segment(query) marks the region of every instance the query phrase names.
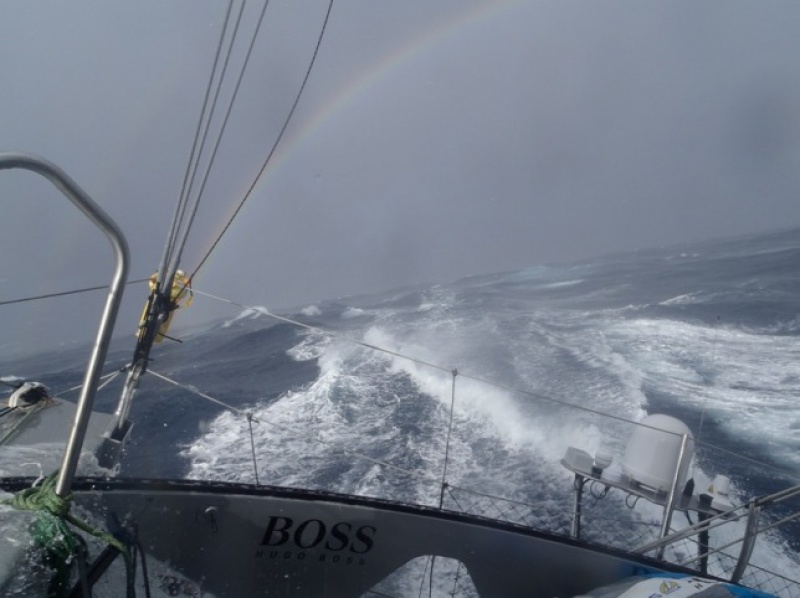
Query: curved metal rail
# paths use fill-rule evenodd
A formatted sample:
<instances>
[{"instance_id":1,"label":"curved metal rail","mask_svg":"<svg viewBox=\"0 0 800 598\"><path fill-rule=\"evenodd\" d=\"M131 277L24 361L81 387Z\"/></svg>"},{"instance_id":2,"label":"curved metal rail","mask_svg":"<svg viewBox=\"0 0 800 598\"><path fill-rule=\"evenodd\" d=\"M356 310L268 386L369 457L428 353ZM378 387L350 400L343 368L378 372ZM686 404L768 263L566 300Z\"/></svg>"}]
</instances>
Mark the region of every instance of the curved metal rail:
<instances>
[{"instance_id":1,"label":"curved metal rail","mask_svg":"<svg viewBox=\"0 0 800 598\"><path fill-rule=\"evenodd\" d=\"M126 282L129 263L129 250L124 236L114 221L62 170L43 158L21 153L0 153L0 170L15 169L29 170L46 178L61 192L108 237L116 257L116 265L93 348L87 367L75 417L63 458L56 486L57 495L64 497L68 494L73 481L100 377Z\"/></svg>"}]
</instances>

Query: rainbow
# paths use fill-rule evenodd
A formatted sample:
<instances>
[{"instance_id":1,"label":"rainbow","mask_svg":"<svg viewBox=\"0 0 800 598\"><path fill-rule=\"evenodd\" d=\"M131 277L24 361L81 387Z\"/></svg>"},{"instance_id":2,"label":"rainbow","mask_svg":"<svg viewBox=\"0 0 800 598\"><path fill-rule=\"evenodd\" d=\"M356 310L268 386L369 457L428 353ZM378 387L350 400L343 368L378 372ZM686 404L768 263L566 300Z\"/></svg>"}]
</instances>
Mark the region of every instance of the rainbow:
<instances>
[{"instance_id":1,"label":"rainbow","mask_svg":"<svg viewBox=\"0 0 800 598\"><path fill-rule=\"evenodd\" d=\"M354 75L350 81L331 96L329 101L320 105L282 144L262 178L261 184L268 173L273 174L283 165L287 163L300 148L322 132L326 124L332 121L335 116L369 93L398 69L418 59L458 34L523 2L523 0L483 0L442 21L431 26L424 32L410 40L407 44L388 54L380 57L367 67Z\"/></svg>"},{"instance_id":2,"label":"rainbow","mask_svg":"<svg viewBox=\"0 0 800 598\"><path fill-rule=\"evenodd\" d=\"M265 184L279 173L303 147L314 142L314 138L324 133L326 125L334 121L335 117L366 96L398 70L434 51L458 35L469 31L469 29L501 15L519 5L523 4L525 0L480 0L457 13L430 25L427 29L394 51L379 57L368 66L357 73L325 102L321 104L295 128L291 126L253 190L254 195ZM233 214L236 202L231 203L227 214L221 222L225 223ZM243 197L247 187L243 187L234 197ZM208 266L212 265L215 259L212 255ZM210 245L211 239L202 247Z\"/></svg>"}]
</instances>

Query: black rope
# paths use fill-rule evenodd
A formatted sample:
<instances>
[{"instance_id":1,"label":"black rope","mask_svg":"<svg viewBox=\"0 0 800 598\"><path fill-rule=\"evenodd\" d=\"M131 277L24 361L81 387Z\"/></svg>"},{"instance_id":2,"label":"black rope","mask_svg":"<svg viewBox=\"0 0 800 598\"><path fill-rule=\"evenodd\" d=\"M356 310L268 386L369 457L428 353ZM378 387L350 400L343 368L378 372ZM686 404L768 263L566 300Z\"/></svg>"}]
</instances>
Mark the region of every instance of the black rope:
<instances>
[{"instance_id":1,"label":"black rope","mask_svg":"<svg viewBox=\"0 0 800 598\"><path fill-rule=\"evenodd\" d=\"M87 563L89 554L88 547L85 541L82 537L78 536L81 540L78 551L77 558L77 563L79 575L79 579L82 589L83 598L92 598L87 577L88 570L87 569L88 563Z\"/></svg>"},{"instance_id":2,"label":"black rope","mask_svg":"<svg viewBox=\"0 0 800 598\"><path fill-rule=\"evenodd\" d=\"M150 584L149 575L147 567L146 553L142 547L141 543L137 541L137 549L141 556L142 573L145 592L146 598L151 598Z\"/></svg>"},{"instance_id":3,"label":"black rope","mask_svg":"<svg viewBox=\"0 0 800 598\"><path fill-rule=\"evenodd\" d=\"M429 580L429 598L432 598L433 588L434 571L436 555L431 556L431 564Z\"/></svg>"},{"instance_id":4,"label":"black rope","mask_svg":"<svg viewBox=\"0 0 800 598\"><path fill-rule=\"evenodd\" d=\"M68 291L47 294L22 298L17 299L0 301L0 306L27 302L36 300L45 299L81 293L108 289L107 285L103 286L99 286L91 287ZM149 281L148 278L144 278L126 282L126 286Z\"/></svg>"},{"instance_id":5,"label":"black rope","mask_svg":"<svg viewBox=\"0 0 800 598\"><path fill-rule=\"evenodd\" d=\"M331 15L333 0L329 0L329 4L323 24L310 62L304 78L293 104L271 149L255 178L234 212L189 278L193 279L197 273L203 266L222 238L226 233L250 196L267 167L279 144L298 105L309 78L314 65Z\"/></svg>"},{"instance_id":6,"label":"black rope","mask_svg":"<svg viewBox=\"0 0 800 598\"><path fill-rule=\"evenodd\" d=\"M431 557L430 555L426 561L421 580L420 581L420 586L418 596L418 598L422 598L425 578L428 570L428 566L431 561Z\"/></svg>"},{"instance_id":7,"label":"black rope","mask_svg":"<svg viewBox=\"0 0 800 598\"><path fill-rule=\"evenodd\" d=\"M460 574L462 566L462 562L458 561L457 569L454 578L454 584L452 589L451 596L455 596L458 588L458 584L460 580Z\"/></svg>"}]
</instances>

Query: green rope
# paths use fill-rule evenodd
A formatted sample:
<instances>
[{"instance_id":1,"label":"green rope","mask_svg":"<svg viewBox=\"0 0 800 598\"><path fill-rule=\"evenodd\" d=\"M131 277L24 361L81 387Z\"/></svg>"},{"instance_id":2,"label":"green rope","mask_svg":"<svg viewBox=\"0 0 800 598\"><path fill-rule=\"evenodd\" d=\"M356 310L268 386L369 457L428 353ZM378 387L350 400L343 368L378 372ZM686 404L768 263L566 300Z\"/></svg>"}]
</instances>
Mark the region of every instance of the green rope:
<instances>
[{"instance_id":1,"label":"green rope","mask_svg":"<svg viewBox=\"0 0 800 598\"><path fill-rule=\"evenodd\" d=\"M78 529L99 539L119 551L125 561L127 582L127 597L131 598L135 597L134 580L134 563L131 553L123 543L105 530L96 527L70 514L72 496L62 497L56 493L55 488L58 471L55 471L38 486L24 489L9 499L1 500L0 504L8 505L21 510L38 512L38 516L30 527L31 535L37 544L45 549L47 564L56 571L51 581L49 596L55 598L62 596L67 589L70 575L70 561L85 544L82 538L70 529L69 524Z\"/></svg>"},{"instance_id":2,"label":"green rope","mask_svg":"<svg viewBox=\"0 0 800 598\"><path fill-rule=\"evenodd\" d=\"M24 415L16 422L9 429L0 439L0 445L4 444L12 438L15 434L27 421L30 418L44 407L44 401L40 404L34 405L31 409L24 413ZM12 410L7 413L13 412Z\"/></svg>"},{"instance_id":3,"label":"green rope","mask_svg":"<svg viewBox=\"0 0 800 598\"><path fill-rule=\"evenodd\" d=\"M57 517L62 518L68 515L70 507L70 497L65 498L58 496L55 492L55 487L57 472L54 472L49 476L38 486L27 488L19 492L11 498L3 500L2 503L16 508L20 510L33 511L47 511Z\"/></svg>"}]
</instances>

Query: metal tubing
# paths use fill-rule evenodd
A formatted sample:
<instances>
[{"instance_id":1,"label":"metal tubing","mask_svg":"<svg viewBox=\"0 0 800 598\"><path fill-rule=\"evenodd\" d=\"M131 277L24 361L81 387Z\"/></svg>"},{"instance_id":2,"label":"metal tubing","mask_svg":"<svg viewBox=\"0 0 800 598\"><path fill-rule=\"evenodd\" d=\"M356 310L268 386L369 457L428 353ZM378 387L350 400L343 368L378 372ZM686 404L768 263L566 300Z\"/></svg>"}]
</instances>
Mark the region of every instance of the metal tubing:
<instances>
[{"instance_id":1,"label":"metal tubing","mask_svg":"<svg viewBox=\"0 0 800 598\"><path fill-rule=\"evenodd\" d=\"M761 510L761 507L756 505L755 501L751 501L748 506L748 518L739 558L733 573L731 575L731 581L738 584L749 563L756 539L759 533L758 528L758 523Z\"/></svg>"},{"instance_id":2,"label":"metal tubing","mask_svg":"<svg viewBox=\"0 0 800 598\"><path fill-rule=\"evenodd\" d=\"M688 434L682 434L680 449L675 471L664 509L664 513L660 533L660 538L665 538L669 533L672 515L674 511L675 504L678 493L677 488L678 480L685 456L688 442ZM661 545L656 554L659 559L663 558L665 546Z\"/></svg>"},{"instance_id":3,"label":"metal tubing","mask_svg":"<svg viewBox=\"0 0 800 598\"><path fill-rule=\"evenodd\" d=\"M115 411L115 418L113 424L115 429L122 429L128 420L132 398L138 387L140 377L142 373L142 365L137 363L132 367L128 373L122 395Z\"/></svg>"},{"instance_id":4,"label":"metal tubing","mask_svg":"<svg viewBox=\"0 0 800 598\"><path fill-rule=\"evenodd\" d=\"M114 221L62 170L50 162L39 157L20 153L0 153L0 170L17 168L32 171L46 178L58 189L86 216L106 234L112 246L116 259L116 265L93 348L91 352L78 402L76 414L64 454L56 485L56 493L63 498L67 496L73 481L93 404L95 394L100 378L127 277L129 261L129 250L124 236Z\"/></svg>"},{"instance_id":5,"label":"metal tubing","mask_svg":"<svg viewBox=\"0 0 800 598\"><path fill-rule=\"evenodd\" d=\"M703 522L685 528L664 538L653 541L634 549L634 552L640 552L645 554L661 546L665 546L697 534L703 529L711 530L730 522L725 518L730 517L737 519L741 517L731 515L736 511L743 507L740 506L725 512L710 517ZM692 559L684 562L693 562L698 559Z\"/></svg>"},{"instance_id":6,"label":"metal tubing","mask_svg":"<svg viewBox=\"0 0 800 598\"><path fill-rule=\"evenodd\" d=\"M571 529L571 536L579 540L581 536L582 499L584 486L587 479L582 475L577 473L575 474L574 487L575 492L574 499L574 506L573 519Z\"/></svg>"}]
</instances>

